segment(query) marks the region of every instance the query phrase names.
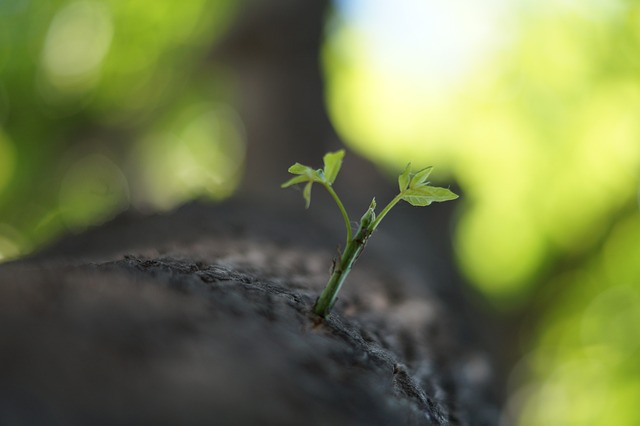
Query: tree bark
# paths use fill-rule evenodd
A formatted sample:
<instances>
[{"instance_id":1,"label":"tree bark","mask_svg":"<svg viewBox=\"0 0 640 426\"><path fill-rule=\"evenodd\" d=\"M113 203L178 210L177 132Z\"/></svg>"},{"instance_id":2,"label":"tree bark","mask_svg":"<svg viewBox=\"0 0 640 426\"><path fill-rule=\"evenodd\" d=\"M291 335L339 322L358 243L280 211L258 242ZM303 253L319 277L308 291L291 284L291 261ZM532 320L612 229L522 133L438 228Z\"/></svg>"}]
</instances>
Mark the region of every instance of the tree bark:
<instances>
[{"instance_id":1,"label":"tree bark","mask_svg":"<svg viewBox=\"0 0 640 426\"><path fill-rule=\"evenodd\" d=\"M487 354L468 341L470 326L457 320L457 309L467 309L463 301L455 306L436 297L424 268L399 263L392 253L400 253L392 243L368 247L345 286L331 315L324 321L311 312L312 305L327 279L335 238L324 224L306 213L290 213L238 201L218 205L190 204L171 214L144 217L127 214L102 227L65 239L30 258L0 266L0 424L59 425L170 424L236 425L498 425L499 408L495 390L495 371Z\"/></svg>"}]
</instances>

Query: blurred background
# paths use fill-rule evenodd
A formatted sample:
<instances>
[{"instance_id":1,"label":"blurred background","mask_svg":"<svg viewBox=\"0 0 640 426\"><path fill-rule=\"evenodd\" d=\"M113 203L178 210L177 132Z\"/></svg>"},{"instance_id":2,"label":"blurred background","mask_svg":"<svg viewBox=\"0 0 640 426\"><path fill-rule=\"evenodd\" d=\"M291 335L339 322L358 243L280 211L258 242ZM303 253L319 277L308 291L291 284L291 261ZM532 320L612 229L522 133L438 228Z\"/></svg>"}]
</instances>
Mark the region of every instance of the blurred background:
<instances>
[{"instance_id":1,"label":"blurred background","mask_svg":"<svg viewBox=\"0 0 640 426\"><path fill-rule=\"evenodd\" d=\"M515 359L508 380L505 425L639 425L640 388L640 2L635 0L315 0L306 2L243 0L138 1L98 0L62 1L0 0L0 262L29 253L58 236L99 224L127 209L148 212L169 210L195 198L221 200L238 193L272 199L282 196L276 184L287 178L283 170L295 160L317 166L323 153L343 146L376 164L381 175L392 178L408 162L435 166L437 184L455 183L464 196L456 203L452 235L456 267L487 306L516 328L512 330Z\"/></svg>"}]
</instances>

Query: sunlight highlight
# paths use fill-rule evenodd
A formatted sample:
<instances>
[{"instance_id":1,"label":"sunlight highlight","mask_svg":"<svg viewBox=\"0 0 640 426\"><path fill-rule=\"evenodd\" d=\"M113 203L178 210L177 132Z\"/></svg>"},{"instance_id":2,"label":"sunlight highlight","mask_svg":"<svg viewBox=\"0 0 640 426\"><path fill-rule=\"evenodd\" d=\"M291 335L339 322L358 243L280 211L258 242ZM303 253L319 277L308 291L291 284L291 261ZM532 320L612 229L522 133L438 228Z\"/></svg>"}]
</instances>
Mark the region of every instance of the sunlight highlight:
<instances>
[{"instance_id":1,"label":"sunlight highlight","mask_svg":"<svg viewBox=\"0 0 640 426\"><path fill-rule=\"evenodd\" d=\"M104 4L98 1L78 1L70 4L58 12L52 22L47 35L42 56L43 68L50 83L56 88L63 91L78 91L83 90L95 83L99 68L109 50L113 29L110 13Z\"/></svg>"},{"instance_id":2,"label":"sunlight highlight","mask_svg":"<svg viewBox=\"0 0 640 426\"><path fill-rule=\"evenodd\" d=\"M368 49L366 53L371 66L394 74L422 80L426 77L435 80L440 84L452 84L470 72L478 62L483 60L509 37L508 28L504 25L499 25L500 16L507 5L506 1L498 0L479 2L467 0L404 0L393 2L378 0L343 0L337 3L341 12L350 23L376 49Z\"/></svg>"},{"instance_id":3,"label":"sunlight highlight","mask_svg":"<svg viewBox=\"0 0 640 426\"><path fill-rule=\"evenodd\" d=\"M141 206L149 205L161 209L169 209L187 200L200 197L219 199L229 196L238 185L242 174L245 151L244 126L235 111L228 106L204 102L197 102L187 106L177 108L173 116L159 126L153 134L147 136L139 145L134 161L140 162L142 186L137 189L140 193L136 198Z\"/></svg>"},{"instance_id":4,"label":"sunlight highlight","mask_svg":"<svg viewBox=\"0 0 640 426\"><path fill-rule=\"evenodd\" d=\"M595 0L517 1L496 9L498 16L509 16L492 27L506 37L493 39L472 21L492 13L493 2L478 1L467 8L465 2L405 1L394 3L343 0L333 23L324 55L328 83L327 100L332 120L341 136L360 153L389 170L401 170L408 158L415 163L434 164L450 173L463 190L454 235L456 257L463 275L496 308L530 315L538 334L520 342L530 354L520 362L504 415L505 423L523 426L562 425L636 425L640 385L638 362L640 309L640 89L637 55L640 44L640 6L632 2ZM478 38L478 45L465 41L465 26ZM461 60L466 48L480 52Z\"/></svg>"}]
</instances>

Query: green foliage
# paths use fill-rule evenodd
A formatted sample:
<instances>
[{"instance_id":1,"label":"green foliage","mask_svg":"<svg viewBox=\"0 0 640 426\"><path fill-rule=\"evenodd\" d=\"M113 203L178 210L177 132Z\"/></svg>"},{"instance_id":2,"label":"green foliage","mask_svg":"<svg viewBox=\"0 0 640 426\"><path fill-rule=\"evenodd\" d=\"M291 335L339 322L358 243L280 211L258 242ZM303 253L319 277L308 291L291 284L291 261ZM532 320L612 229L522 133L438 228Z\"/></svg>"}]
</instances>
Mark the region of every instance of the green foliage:
<instances>
[{"instance_id":1,"label":"green foliage","mask_svg":"<svg viewBox=\"0 0 640 426\"><path fill-rule=\"evenodd\" d=\"M196 0L184 3L145 0L124 2L110 0L25 2L21 0L2 0L0 4L0 261L25 254L68 229L76 230L104 221L129 205L157 209L167 209L194 197L223 198L229 195L239 183L244 155L244 131L233 108L234 93L226 72L211 66L207 56L234 19L239 4L230 0Z\"/></svg>"},{"instance_id":2,"label":"green foliage","mask_svg":"<svg viewBox=\"0 0 640 426\"><path fill-rule=\"evenodd\" d=\"M347 232L346 242L344 251L341 255L324 290L316 302L314 312L324 318L329 313L336 299L337 295L353 264L364 248L369 238L384 217L399 201L403 200L414 206L427 206L434 202L442 202L459 198L456 194L445 188L431 186L427 180L432 170L431 166L412 174L410 162L398 177L399 189L399 194L392 200L386 206L377 217L375 212L376 204L375 197L361 219L355 237L352 233L349 217L342 202L333 189L332 185L341 169L345 151L340 150L328 153L323 157L324 169L316 169L297 163L291 166L288 171L296 176L281 185L282 189L300 183L305 183L303 195L308 209L311 199L311 190L313 183L318 183L324 186L334 199L343 216Z\"/></svg>"},{"instance_id":3,"label":"green foliage","mask_svg":"<svg viewBox=\"0 0 640 426\"><path fill-rule=\"evenodd\" d=\"M343 140L381 167L402 169L407 158L438 163L438 170L453 175L464 190L468 201L454 228L454 246L460 273L496 308L512 312L507 318L526 318L527 327L515 326L517 342L511 349L524 351L512 375L507 407L518 407L506 423L522 426L555 425L639 425L636 404L640 399L638 316L640 305L640 215L638 204L640 177L640 77L637 53L640 49L640 2L631 0L562 2L545 0L538 2L501 2L503 7L478 9L477 1L455 2L457 12L439 15L452 37L436 31L444 43L459 41L470 34L475 37L459 72L431 73L438 64L453 64L450 49L408 48L385 59L380 53L398 43L378 43L389 39L389 13L338 14L324 53L328 104L332 122ZM402 6L370 1L366 6L405 9L406 16L437 16L446 8L428 6L426 2L404 2ZM500 39L485 45L465 19L477 15L479 24L493 13L503 25L484 25ZM434 29L417 21L414 40L432 40ZM384 16L378 25L364 25L357 19ZM408 172L400 183L400 191L407 186ZM521 331L537 330L533 337Z\"/></svg>"},{"instance_id":4,"label":"green foliage","mask_svg":"<svg viewBox=\"0 0 640 426\"><path fill-rule=\"evenodd\" d=\"M403 172L398 176L399 191L403 191L407 189L409 185L410 181L410 179L411 163L408 163Z\"/></svg>"},{"instance_id":5,"label":"green foliage","mask_svg":"<svg viewBox=\"0 0 640 426\"><path fill-rule=\"evenodd\" d=\"M448 189L430 186L428 181L426 181L432 170L432 167L428 167L419 171L410 178L410 162L398 179L402 200L406 201L413 206L427 206L434 202L441 202L455 199L459 197Z\"/></svg>"},{"instance_id":6,"label":"green foliage","mask_svg":"<svg viewBox=\"0 0 640 426\"><path fill-rule=\"evenodd\" d=\"M342 166L343 159L345 154L344 150L340 150L332 153L328 153L323 157L324 169L324 176L326 180L331 185L335 180Z\"/></svg>"},{"instance_id":7,"label":"green foliage","mask_svg":"<svg viewBox=\"0 0 640 426\"><path fill-rule=\"evenodd\" d=\"M281 187L285 188L295 184L307 182L303 191L303 195L306 202L306 208L310 207L311 197L311 189L314 182L320 183L326 186L330 186L334 182L341 167L344 154L344 149L336 152L326 154L323 158L324 164L324 169L319 169L315 170L299 163L296 163L289 168L288 172L299 176L297 176L282 184Z\"/></svg>"}]
</instances>

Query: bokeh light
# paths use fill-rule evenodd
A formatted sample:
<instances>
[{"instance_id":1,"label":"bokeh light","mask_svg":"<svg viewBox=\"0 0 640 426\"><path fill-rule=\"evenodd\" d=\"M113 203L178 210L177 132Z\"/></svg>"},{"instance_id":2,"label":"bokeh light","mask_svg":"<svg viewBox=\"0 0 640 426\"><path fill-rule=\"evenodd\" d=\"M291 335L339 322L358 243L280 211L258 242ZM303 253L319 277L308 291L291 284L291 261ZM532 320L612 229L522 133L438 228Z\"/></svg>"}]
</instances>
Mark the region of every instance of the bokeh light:
<instances>
[{"instance_id":1,"label":"bokeh light","mask_svg":"<svg viewBox=\"0 0 640 426\"><path fill-rule=\"evenodd\" d=\"M129 203L129 187L126 178L118 166L106 156L99 154L90 154L74 162L65 172L60 185L58 213L66 225L73 230L81 229L97 222L101 222L126 208Z\"/></svg>"},{"instance_id":2,"label":"bokeh light","mask_svg":"<svg viewBox=\"0 0 640 426\"><path fill-rule=\"evenodd\" d=\"M219 199L229 196L240 179L245 148L241 124L230 108L208 107L200 115L188 116L199 105L231 105L234 95L232 84L207 57L233 20L238 4L230 0L195 0L181 3L146 0L127 2L112 0L59 0L44 2L8 0L0 2L0 190L0 223L5 223L14 231L1 234L3 259L26 253L68 230L76 231L101 223L131 205L152 208L167 208L179 202L202 196ZM197 93L200 97L184 100L188 93ZM150 157L143 159L136 155L143 152Z\"/></svg>"},{"instance_id":3,"label":"bokeh light","mask_svg":"<svg viewBox=\"0 0 640 426\"><path fill-rule=\"evenodd\" d=\"M504 423L527 425L636 425L635 403L640 400L640 373L637 362L640 318L640 219L637 200L640 183L640 26L640 4L632 1L551 1L533 2L406 0L396 2L340 0L328 30L328 41L323 55L328 81L327 101L334 124L352 147L386 168L399 171L407 161L438 166L436 179L455 179L462 189L461 210L453 233L458 264L471 285L496 309L532 319L534 336L513 336L522 356L511 381Z\"/></svg>"},{"instance_id":4,"label":"bokeh light","mask_svg":"<svg viewBox=\"0 0 640 426\"><path fill-rule=\"evenodd\" d=\"M43 70L49 83L56 89L63 92L85 90L97 82L97 75L100 70L100 66L109 50L113 32L113 24L108 8L104 3L97 1L79 1L65 6L58 11L52 21L46 37L42 54L42 60Z\"/></svg>"},{"instance_id":5,"label":"bokeh light","mask_svg":"<svg viewBox=\"0 0 640 426\"><path fill-rule=\"evenodd\" d=\"M580 251L595 243L607 225L607 218L635 193L640 165L638 85L637 77L603 81L601 75L609 65L602 61L615 34L605 33L606 25L615 26L617 14L576 14L585 7L567 3L538 13L522 6L528 13L515 32L513 22L523 11L512 4L509 14L504 3L445 2L404 1L392 4L384 2L344 2L343 25L335 24L325 55L329 84L328 100L334 121L345 138L366 155L397 170L409 158L451 170L466 193L469 214L463 217L456 236L460 262L469 277L485 292L501 299L518 298L525 294L533 277L546 263L546 250ZM391 55L388 46L403 46ZM364 9L355 19L354 7ZM464 23L472 17L475 24L470 27ZM491 27L502 29L495 34L487 29ZM443 64L456 70L441 71ZM427 25L437 19L439 25Z\"/></svg>"},{"instance_id":6,"label":"bokeh light","mask_svg":"<svg viewBox=\"0 0 640 426\"><path fill-rule=\"evenodd\" d=\"M142 140L137 149L135 158L136 168L142 175L140 181L140 192L135 200L142 206L151 206L158 209L168 209L193 198L204 197L219 199L231 195L242 177L245 143L244 129L241 120L230 106L222 104L218 105L208 102L188 104L182 109L178 109L150 134Z\"/></svg>"},{"instance_id":7,"label":"bokeh light","mask_svg":"<svg viewBox=\"0 0 640 426\"><path fill-rule=\"evenodd\" d=\"M0 126L0 195L3 189L9 182L13 174L15 166L15 149L12 143L9 139L7 135L2 132L2 128Z\"/></svg>"}]
</instances>

